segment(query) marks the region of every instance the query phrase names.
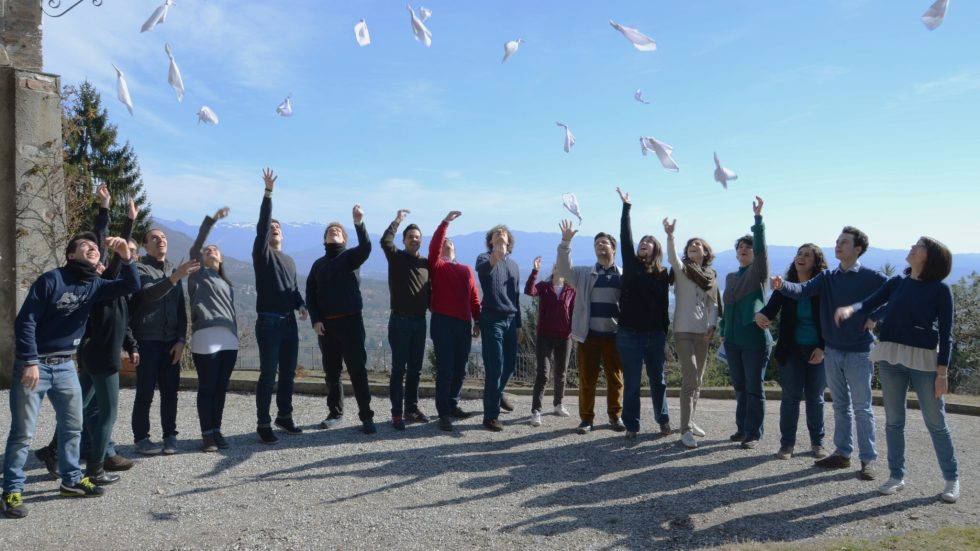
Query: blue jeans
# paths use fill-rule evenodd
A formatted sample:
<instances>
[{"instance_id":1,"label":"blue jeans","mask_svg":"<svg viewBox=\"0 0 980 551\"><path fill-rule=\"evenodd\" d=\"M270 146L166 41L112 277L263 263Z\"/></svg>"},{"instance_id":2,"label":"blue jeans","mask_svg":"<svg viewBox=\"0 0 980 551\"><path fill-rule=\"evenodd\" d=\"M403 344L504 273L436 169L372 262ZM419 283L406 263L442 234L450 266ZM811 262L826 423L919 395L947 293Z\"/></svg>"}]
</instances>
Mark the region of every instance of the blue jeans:
<instances>
[{"instance_id":1,"label":"blue jeans","mask_svg":"<svg viewBox=\"0 0 980 551\"><path fill-rule=\"evenodd\" d=\"M139 345L141 360L137 370L136 393L131 421L134 441L138 442L150 436L150 411L155 390L159 386L161 404L160 409L162 432L164 437L177 435L176 423L180 369L179 360L172 363L170 357L172 348L177 341L148 341L140 340Z\"/></svg>"},{"instance_id":2,"label":"blue jeans","mask_svg":"<svg viewBox=\"0 0 980 551\"><path fill-rule=\"evenodd\" d=\"M295 318L292 313L282 316L274 314L260 313L256 321L255 335L259 350L260 374L256 392L257 427L270 427L272 422L270 411L273 389L276 388L277 419L291 419L292 411L292 398L298 354L298 331ZM279 374L279 381L276 387L276 377L277 369Z\"/></svg>"},{"instance_id":3,"label":"blue jeans","mask_svg":"<svg viewBox=\"0 0 980 551\"><path fill-rule=\"evenodd\" d=\"M391 402L391 416L401 416L403 411L412 412L418 409L420 375L425 352L426 329L425 316L417 317L403 316L392 312L389 319L388 338L392 353L392 365L389 386L389 395ZM404 410L401 408L404 401Z\"/></svg>"},{"instance_id":4,"label":"blue jeans","mask_svg":"<svg viewBox=\"0 0 980 551\"><path fill-rule=\"evenodd\" d=\"M906 396L910 387L915 391L923 419L930 434L941 471L945 480L950 481L958 479L956 458L949 429L946 422L943 398L936 398L934 392L937 373L911 369L903 365L879 362L879 370L886 416L886 430L887 456L891 478L904 479L905 471L905 442Z\"/></svg>"},{"instance_id":5,"label":"blue jeans","mask_svg":"<svg viewBox=\"0 0 980 551\"><path fill-rule=\"evenodd\" d=\"M651 391L655 422L660 423L669 423L668 407L666 397L667 388L664 373L666 331L638 332L620 327L616 335L616 343L622 365L624 384L623 413L622 419L628 431L639 432L641 411L641 377L643 365L645 363Z\"/></svg>"},{"instance_id":6,"label":"blue jeans","mask_svg":"<svg viewBox=\"0 0 980 551\"><path fill-rule=\"evenodd\" d=\"M206 435L220 432L224 405L230 378L237 359L238 350L224 350L211 354L192 354L198 376L198 390L196 403L202 435Z\"/></svg>"},{"instance_id":7,"label":"blue jeans","mask_svg":"<svg viewBox=\"0 0 980 551\"><path fill-rule=\"evenodd\" d=\"M828 346L825 351L824 363L827 383L832 395L835 424L834 438L835 454L849 458L853 452L852 418L857 426L857 437L860 461L869 462L878 459L875 447L875 421L872 406L872 381L874 366L869 358L870 352L856 352L840 351Z\"/></svg>"},{"instance_id":8,"label":"blue jeans","mask_svg":"<svg viewBox=\"0 0 980 551\"><path fill-rule=\"evenodd\" d=\"M480 326L485 375L485 382L483 395L484 409L484 420L493 420L498 418L500 413L500 402L505 387L516 367L517 344L517 332L516 317L512 315L503 319L493 320L484 315L480 320Z\"/></svg>"},{"instance_id":9,"label":"blue jeans","mask_svg":"<svg viewBox=\"0 0 980 551\"><path fill-rule=\"evenodd\" d=\"M770 348L744 348L727 341L724 344L731 379L736 397L736 422L737 432L742 433L746 440L758 440L762 438L764 430L765 396L763 384L770 352Z\"/></svg>"},{"instance_id":10,"label":"blue jeans","mask_svg":"<svg viewBox=\"0 0 980 551\"><path fill-rule=\"evenodd\" d=\"M432 313L430 323L430 333L434 348L437 372L436 383L436 402L437 412L440 417L451 416L458 405L472 343L472 322L440 314Z\"/></svg>"},{"instance_id":11,"label":"blue jeans","mask_svg":"<svg viewBox=\"0 0 980 551\"><path fill-rule=\"evenodd\" d=\"M57 423L58 457L58 468L62 478L62 483L70 486L78 483L82 476L79 461L79 444L82 425L82 395L74 361L57 364L38 364L39 379L37 386L32 391L21 384L25 363L17 359L13 367L10 394L11 425L5 450L3 492L23 492L26 476L23 469L29 454L29 447L34 435L41 403L44 397L48 397L55 411Z\"/></svg>"},{"instance_id":12,"label":"blue jeans","mask_svg":"<svg viewBox=\"0 0 980 551\"><path fill-rule=\"evenodd\" d=\"M806 420L811 446L822 446L825 434L824 413L824 393L826 386L826 376L823 362L815 364L809 363L809 359L816 347L811 345L794 345L784 364L780 366L780 382L782 390L782 397L780 405L780 418L781 446L788 447L795 446L799 418L800 402L805 399L806 409Z\"/></svg>"}]
</instances>

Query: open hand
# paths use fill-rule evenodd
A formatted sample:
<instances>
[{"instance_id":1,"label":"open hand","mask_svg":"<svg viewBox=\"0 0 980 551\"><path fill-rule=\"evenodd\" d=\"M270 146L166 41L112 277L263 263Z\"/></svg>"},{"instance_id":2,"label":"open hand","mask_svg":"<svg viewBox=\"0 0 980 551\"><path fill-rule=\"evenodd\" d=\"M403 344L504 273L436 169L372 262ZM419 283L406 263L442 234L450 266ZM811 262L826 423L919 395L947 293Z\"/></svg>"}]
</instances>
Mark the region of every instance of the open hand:
<instances>
[{"instance_id":1,"label":"open hand","mask_svg":"<svg viewBox=\"0 0 980 551\"><path fill-rule=\"evenodd\" d=\"M265 168L263 171L263 180L266 190L272 191L274 187L277 177L274 173L270 168Z\"/></svg>"},{"instance_id":2,"label":"open hand","mask_svg":"<svg viewBox=\"0 0 980 551\"><path fill-rule=\"evenodd\" d=\"M761 216L762 210L764 203L763 199L757 195L753 204L753 211L755 216Z\"/></svg>"},{"instance_id":3,"label":"open hand","mask_svg":"<svg viewBox=\"0 0 980 551\"><path fill-rule=\"evenodd\" d=\"M573 229L573 225L572 221L566 219L561 221L559 225L562 235L562 241L566 242L570 242L575 235L579 231Z\"/></svg>"},{"instance_id":4,"label":"open hand","mask_svg":"<svg viewBox=\"0 0 980 551\"><path fill-rule=\"evenodd\" d=\"M444 220L446 222L451 222L453 221L462 215L461 211L459 211L453 210L455 211L450 211L446 216Z\"/></svg>"},{"instance_id":5,"label":"open hand","mask_svg":"<svg viewBox=\"0 0 980 551\"><path fill-rule=\"evenodd\" d=\"M622 202L625 204L630 204L630 198L628 193L624 193L618 186L616 190L620 197Z\"/></svg>"},{"instance_id":6,"label":"open hand","mask_svg":"<svg viewBox=\"0 0 980 551\"><path fill-rule=\"evenodd\" d=\"M676 225L676 219L673 220L673 222L669 222L667 217L665 217L662 222L665 233L670 237L673 236Z\"/></svg>"}]
</instances>

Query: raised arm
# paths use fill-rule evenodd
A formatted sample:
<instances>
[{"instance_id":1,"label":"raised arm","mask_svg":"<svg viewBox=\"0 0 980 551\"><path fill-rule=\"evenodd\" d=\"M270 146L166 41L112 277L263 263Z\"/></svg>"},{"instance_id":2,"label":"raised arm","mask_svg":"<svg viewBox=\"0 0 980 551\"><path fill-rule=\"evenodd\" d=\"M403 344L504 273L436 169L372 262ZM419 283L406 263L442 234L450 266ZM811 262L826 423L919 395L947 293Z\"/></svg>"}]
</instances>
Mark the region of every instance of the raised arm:
<instances>
[{"instance_id":1,"label":"raised arm","mask_svg":"<svg viewBox=\"0 0 980 551\"><path fill-rule=\"evenodd\" d=\"M428 262L430 270L434 270L446 262L441 257L442 253L442 249L445 243L447 230L450 223L463 214L459 211L450 211L437 228L430 243L429 249Z\"/></svg>"},{"instance_id":2,"label":"raised arm","mask_svg":"<svg viewBox=\"0 0 980 551\"><path fill-rule=\"evenodd\" d=\"M358 245L349 251L351 265L352 269L357 269L367 260L370 254L372 247L363 219L364 213L359 204L353 207L353 216L354 226L358 239Z\"/></svg>"},{"instance_id":3,"label":"raised arm","mask_svg":"<svg viewBox=\"0 0 980 551\"><path fill-rule=\"evenodd\" d=\"M616 190L622 201L622 206L620 236L620 248L624 266L636 264L637 259L632 236L630 215L631 205L629 194L623 192L618 186Z\"/></svg>"},{"instance_id":4,"label":"raised arm","mask_svg":"<svg viewBox=\"0 0 980 551\"><path fill-rule=\"evenodd\" d=\"M408 209L400 209L397 213L395 218L384 232L380 242L381 247L387 258L390 260L398 251L394 241L396 232L400 224L410 212Z\"/></svg>"},{"instance_id":5,"label":"raised arm","mask_svg":"<svg viewBox=\"0 0 980 551\"><path fill-rule=\"evenodd\" d=\"M667 237L667 251L668 261L677 274L683 271L683 266L677 255L674 237L674 231L676 227L676 218L671 224L665 216L662 223Z\"/></svg>"},{"instance_id":6,"label":"raised arm","mask_svg":"<svg viewBox=\"0 0 980 551\"><path fill-rule=\"evenodd\" d=\"M753 249L754 259L751 268L754 279L764 285L769 278L767 247L765 236L765 228L762 220L762 210L764 203L762 197L756 196L756 201L753 202L754 224L751 229L753 236Z\"/></svg>"},{"instance_id":7,"label":"raised arm","mask_svg":"<svg viewBox=\"0 0 980 551\"><path fill-rule=\"evenodd\" d=\"M559 225L562 235L562 240L557 248L556 269L560 277L564 278L575 286L574 275L574 270L572 269L571 246L571 242L577 231L573 229L571 220L563 220Z\"/></svg>"},{"instance_id":8,"label":"raised arm","mask_svg":"<svg viewBox=\"0 0 980 551\"><path fill-rule=\"evenodd\" d=\"M93 300L105 300L128 295L140 291L141 283L136 264L130 257L130 252L128 246L128 241L119 237L106 237L106 245L124 263L120 278L112 280L99 280L99 286L93 294Z\"/></svg>"},{"instance_id":9,"label":"raised arm","mask_svg":"<svg viewBox=\"0 0 980 551\"><path fill-rule=\"evenodd\" d=\"M124 222L122 233L120 237L128 242L131 238L135 220L138 213L138 209L135 205L134 199L129 198L129 207L126 220ZM122 260L118 255L114 255L110 263L103 276L108 279L115 279L119 275L122 264ZM134 257L133 261L137 260Z\"/></svg>"},{"instance_id":10,"label":"raised arm","mask_svg":"<svg viewBox=\"0 0 980 551\"><path fill-rule=\"evenodd\" d=\"M100 206L95 217L93 231L97 238L97 245L102 259L106 258L106 252L105 240L108 235L109 217L109 208L111 199L107 185L103 182L97 190L97 194L100 200Z\"/></svg>"},{"instance_id":11,"label":"raised arm","mask_svg":"<svg viewBox=\"0 0 980 551\"><path fill-rule=\"evenodd\" d=\"M253 246L253 257L262 256L267 252L269 247L268 238L270 230L272 207L271 197L277 177L269 168L263 169L264 196L261 205L259 218L256 230L256 237Z\"/></svg>"},{"instance_id":12,"label":"raised arm","mask_svg":"<svg viewBox=\"0 0 980 551\"><path fill-rule=\"evenodd\" d=\"M532 270L525 284L524 293L529 296L533 297L538 295L538 291L536 285L537 276L539 272L542 258L541 256L537 256L534 260Z\"/></svg>"}]
</instances>

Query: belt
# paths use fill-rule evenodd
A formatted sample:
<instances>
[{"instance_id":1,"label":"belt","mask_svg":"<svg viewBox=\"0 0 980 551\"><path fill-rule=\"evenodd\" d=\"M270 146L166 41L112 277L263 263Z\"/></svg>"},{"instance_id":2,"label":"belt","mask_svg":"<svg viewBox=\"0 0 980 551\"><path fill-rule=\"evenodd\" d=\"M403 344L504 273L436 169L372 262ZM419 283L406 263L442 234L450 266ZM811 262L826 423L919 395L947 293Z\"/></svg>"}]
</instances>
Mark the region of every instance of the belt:
<instances>
[{"instance_id":1,"label":"belt","mask_svg":"<svg viewBox=\"0 0 980 551\"><path fill-rule=\"evenodd\" d=\"M48 356L44 356L38 357L38 362L49 365L56 365L72 361L72 355L52 355Z\"/></svg>"},{"instance_id":2,"label":"belt","mask_svg":"<svg viewBox=\"0 0 980 551\"><path fill-rule=\"evenodd\" d=\"M348 313L329 316L325 316L324 320L334 320L346 318L355 316L360 314L358 312L354 312L352 313Z\"/></svg>"}]
</instances>

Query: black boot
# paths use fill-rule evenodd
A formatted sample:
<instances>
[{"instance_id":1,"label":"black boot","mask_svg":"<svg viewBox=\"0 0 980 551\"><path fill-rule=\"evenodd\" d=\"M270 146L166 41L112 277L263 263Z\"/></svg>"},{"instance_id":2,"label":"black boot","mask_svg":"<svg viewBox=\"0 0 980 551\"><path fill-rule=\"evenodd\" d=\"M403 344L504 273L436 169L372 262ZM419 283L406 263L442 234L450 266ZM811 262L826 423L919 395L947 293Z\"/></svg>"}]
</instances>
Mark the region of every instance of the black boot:
<instances>
[{"instance_id":1,"label":"black boot","mask_svg":"<svg viewBox=\"0 0 980 551\"><path fill-rule=\"evenodd\" d=\"M87 464L86 471L86 477L88 477L91 482L98 486L104 486L120 481L120 476L105 471L103 462L96 463L92 462Z\"/></svg>"}]
</instances>

